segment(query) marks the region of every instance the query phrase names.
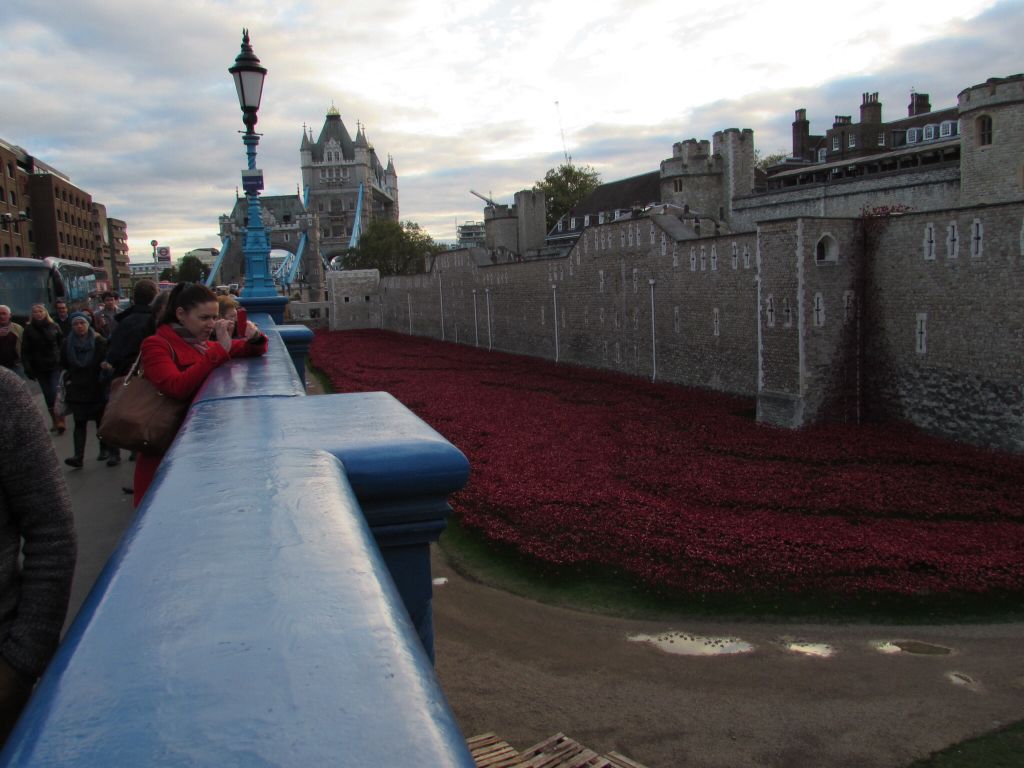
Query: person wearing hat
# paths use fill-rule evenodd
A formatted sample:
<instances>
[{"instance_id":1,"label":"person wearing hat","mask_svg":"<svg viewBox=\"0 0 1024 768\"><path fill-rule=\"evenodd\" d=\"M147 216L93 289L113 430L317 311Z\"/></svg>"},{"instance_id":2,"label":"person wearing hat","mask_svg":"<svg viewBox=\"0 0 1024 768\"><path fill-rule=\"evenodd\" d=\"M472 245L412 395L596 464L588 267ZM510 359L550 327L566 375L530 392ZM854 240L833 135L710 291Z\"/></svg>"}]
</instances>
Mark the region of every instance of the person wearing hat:
<instances>
[{"instance_id":1,"label":"person wearing hat","mask_svg":"<svg viewBox=\"0 0 1024 768\"><path fill-rule=\"evenodd\" d=\"M95 421L98 428L104 412L109 390L109 375L100 367L106 356L107 340L92 330L87 313L76 311L69 316L71 333L64 343L61 353L61 363L65 371L65 400L74 418L74 429L73 433L74 455L64 461L66 465L76 468L83 467L88 421ZM120 463L120 452L116 449L112 453L101 440L98 460L107 462L107 466L115 466Z\"/></svg>"}]
</instances>

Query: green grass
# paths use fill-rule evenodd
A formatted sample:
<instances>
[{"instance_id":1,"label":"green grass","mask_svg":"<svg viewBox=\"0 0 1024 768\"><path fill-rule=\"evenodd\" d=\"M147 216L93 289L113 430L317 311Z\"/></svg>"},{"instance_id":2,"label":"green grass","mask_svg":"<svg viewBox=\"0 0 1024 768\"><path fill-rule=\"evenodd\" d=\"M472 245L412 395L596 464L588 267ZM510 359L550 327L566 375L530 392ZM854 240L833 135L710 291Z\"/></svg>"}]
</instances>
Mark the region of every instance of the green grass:
<instances>
[{"instance_id":1,"label":"green grass","mask_svg":"<svg viewBox=\"0 0 1024 768\"><path fill-rule=\"evenodd\" d=\"M907 768L1020 768L1024 763L1024 720L991 733L957 744L923 759L914 762Z\"/></svg>"},{"instance_id":2,"label":"green grass","mask_svg":"<svg viewBox=\"0 0 1024 768\"><path fill-rule=\"evenodd\" d=\"M675 596L656 591L613 569L588 567L560 568L543 564L506 546L487 541L475 531L464 528L454 514L438 544L454 569L469 579L541 602L592 612L631 618L657 619L669 617L694 616L745 621L815 621L828 623L866 621L897 624L921 623L925 624L1018 621L1024 618L1020 595L942 597L928 596L915 597L866 595L839 599L833 595L745 594Z\"/></svg>"}]
</instances>

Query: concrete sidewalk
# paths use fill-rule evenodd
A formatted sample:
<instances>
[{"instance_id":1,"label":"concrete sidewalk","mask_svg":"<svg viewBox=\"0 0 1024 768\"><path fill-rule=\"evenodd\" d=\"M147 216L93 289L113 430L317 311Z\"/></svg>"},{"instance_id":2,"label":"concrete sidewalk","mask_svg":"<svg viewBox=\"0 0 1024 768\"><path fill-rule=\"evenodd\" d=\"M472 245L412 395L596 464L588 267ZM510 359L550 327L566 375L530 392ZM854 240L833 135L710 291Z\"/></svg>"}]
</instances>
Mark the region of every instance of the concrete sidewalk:
<instances>
[{"instance_id":1,"label":"concrete sidewalk","mask_svg":"<svg viewBox=\"0 0 1024 768\"><path fill-rule=\"evenodd\" d=\"M95 432L95 423L89 422L84 465L82 469L73 469L62 462L73 454L72 428L74 418L67 416L67 432L60 436L52 435L58 459L66 478L71 496L78 542L78 555L65 630L71 623L134 515L131 495L123 493L122 487L131 487L134 463L129 462L127 452L122 452L122 465L112 468L106 466L105 462L96 461L99 445ZM38 386L35 382L27 382L29 390L48 427L51 422Z\"/></svg>"}]
</instances>

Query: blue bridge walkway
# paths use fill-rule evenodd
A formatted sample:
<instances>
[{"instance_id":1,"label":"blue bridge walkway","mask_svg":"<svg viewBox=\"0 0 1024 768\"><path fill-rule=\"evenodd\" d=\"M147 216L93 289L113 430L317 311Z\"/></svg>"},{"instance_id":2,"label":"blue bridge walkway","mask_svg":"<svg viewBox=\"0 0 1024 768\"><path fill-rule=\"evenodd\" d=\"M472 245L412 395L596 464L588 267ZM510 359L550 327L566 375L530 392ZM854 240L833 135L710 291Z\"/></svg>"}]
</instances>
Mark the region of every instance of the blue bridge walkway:
<instances>
[{"instance_id":1,"label":"blue bridge walkway","mask_svg":"<svg viewBox=\"0 0 1024 768\"><path fill-rule=\"evenodd\" d=\"M469 466L461 452L385 392L307 397L281 335L301 347L306 329L276 328L268 316L260 319L272 341L266 358L232 361L214 373L201 391L134 521L91 592L0 757L0 766L413 766L471 766L475 765L434 676L429 545L444 528L448 496L466 483Z\"/></svg>"}]
</instances>

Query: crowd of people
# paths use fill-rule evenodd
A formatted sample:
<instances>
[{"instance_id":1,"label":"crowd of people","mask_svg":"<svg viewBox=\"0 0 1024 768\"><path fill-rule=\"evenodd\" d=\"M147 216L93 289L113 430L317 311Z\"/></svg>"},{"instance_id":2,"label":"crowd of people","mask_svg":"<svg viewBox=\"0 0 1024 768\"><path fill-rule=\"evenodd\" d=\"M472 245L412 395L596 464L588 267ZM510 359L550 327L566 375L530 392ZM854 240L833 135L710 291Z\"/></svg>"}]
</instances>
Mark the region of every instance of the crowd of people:
<instances>
[{"instance_id":1,"label":"crowd of people","mask_svg":"<svg viewBox=\"0 0 1024 768\"><path fill-rule=\"evenodd\" d=\"M169 292L160 292L155 282L143 279L135 284L130 307L119 312L117 294L104 292L97 310L69 312L65 301L57 299L53 318L44 304L32 305L30 321L23 327L12 321L10 308L0 305L0 365L27 379L38 383L52 421L51 432L58 435L66 432L66 415L73 417L73 453L63 463L77 470L84 466L89 421L94 422L98 431L109 398L112 379L127 375L138 362L144 374L163 394L176 399L191 399L210 371L231 357L258 355L266 350L266 337L251 323L233 295L218 295L204 285L182 282ZM133 490L136 504L142 499L161 457L143 456L137 463ZM100 440L97 460L116 468L122 461L121 450Z\"/></svg>"},{"instance_id":2,"label":"crowd of people","mask_svg":"<svg viewBox=\"0 0 1024 768\"><path fill-rule=\"evenodd\" d=\"M37 382L50 415L52 435L66 432L65 413L73 417L73 455L63 461L76 471L84 467L88 422L99 425L109 401L111 380L141 366L142 375L164 396L185 401L191 400L210 373L229 359L263 355L269 342L232 296L219 296L203 284L181 283L169 292L160 292L155 282L143 279L134 285L131 306L119 312L116 294L102 294L102 305L93 312L69 310L62 300L55 301L53 317L42 303L34 305L25 327L13 322L10 308L0 304L0 399L8 405L8 417L0 421L0 747L15 723L34 685L56 648L67 609L76 556L76 541L68 487L46 427L25 380ZM140 452L129 457L135 461L133 500L139 505L163 457ZM121 450L100 440L98 458L112 468L121 463Z\"/></svg>"}]
</instances>

